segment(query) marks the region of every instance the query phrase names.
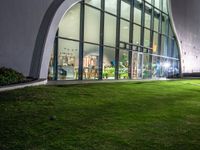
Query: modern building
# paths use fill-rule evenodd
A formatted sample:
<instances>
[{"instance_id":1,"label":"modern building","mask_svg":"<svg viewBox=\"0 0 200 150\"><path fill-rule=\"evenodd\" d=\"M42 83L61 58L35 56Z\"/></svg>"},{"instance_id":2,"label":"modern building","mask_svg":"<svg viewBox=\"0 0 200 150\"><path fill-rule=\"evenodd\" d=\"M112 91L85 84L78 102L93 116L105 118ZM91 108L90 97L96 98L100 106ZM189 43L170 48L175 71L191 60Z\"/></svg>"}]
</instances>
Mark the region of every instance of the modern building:
<instances>
[{"instance_id":1,"label":"modern building","mask_svg":"<svg viewBox=\"0 0 200 150\"><path fill-rule=\"evenodd\" d=\"M170 77L177 77L184 73L189 73L200 72L199 39L200 31L198 25L200 22L200 17L193 14L198 14L200 1L196 0L178 0L174 1L166 0L42 0L38 1L28 0L15 1L11 0L2 0L0 3L0 16L1 20L0 25L0 67L5 66L21 72L26 76L40 79L59 80L88 80L143 79L156 79Z\"/></svg>"}]
</instances>

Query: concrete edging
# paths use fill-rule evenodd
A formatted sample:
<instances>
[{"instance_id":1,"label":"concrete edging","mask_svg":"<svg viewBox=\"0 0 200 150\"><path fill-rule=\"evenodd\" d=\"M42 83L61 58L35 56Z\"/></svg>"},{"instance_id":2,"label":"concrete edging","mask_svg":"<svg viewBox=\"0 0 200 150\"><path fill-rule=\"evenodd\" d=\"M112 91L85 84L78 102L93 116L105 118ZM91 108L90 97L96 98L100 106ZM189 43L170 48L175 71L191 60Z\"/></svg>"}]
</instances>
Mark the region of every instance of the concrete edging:
<instances>
[{"instance_id":1,"label":"concrete edging","mask_svg":"<svg viewBox=\"0 0 200 150\"><path fill-rule=\"evenodd\" d=\"M39 80L26 83L23 83L14 85L4 86L0 87L0 92L10 91L13 90L20 89L28 87L36 86L45 85L47 84L47 80L46 79L44 80Z\"/></svg>"}]
</instances>

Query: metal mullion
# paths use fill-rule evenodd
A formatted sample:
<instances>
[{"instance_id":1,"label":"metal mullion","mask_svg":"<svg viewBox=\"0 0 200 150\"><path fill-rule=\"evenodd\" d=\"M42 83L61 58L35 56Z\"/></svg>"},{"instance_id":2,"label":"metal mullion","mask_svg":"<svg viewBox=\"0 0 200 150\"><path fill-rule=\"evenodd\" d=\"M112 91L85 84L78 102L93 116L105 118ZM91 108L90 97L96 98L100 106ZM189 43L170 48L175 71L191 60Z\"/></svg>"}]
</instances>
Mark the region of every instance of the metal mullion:
<instances>
[{"instance_id":1,"label":"metal mullion","mask_svg":"<svg viewBox=\"0 0 200 150\"><path fill-rule=\"evenodd\" d=\"M85 9L84 0L81 2L80 18L80 36L79 51L79 71L78 75L79 74L78 76L79 80L83 80L83 59L84 43L84 25L85 13Z\"/></svg>"},{"instance_id":2,"label":"metal mullion","mask_svg":"<svg viewBox=\"0 0 200 150\"><path fill-rule=\"evenodd\" d=\"M142 1L142 10L141 14L142 12L141 17L141 36L140 43L141 41L140 45L143 46L144 46L144 28L145 24L144 26L145 18L145 1ZM142 47L140 51L143 52L143 48Z\"/></svg>"},{"instance_id":3,"label":"metal mullion","mask_svg":"<svg viewBox=\"0 0 200 150\"><path fill-rule=\"evenodd\" d=\"M53 80L58 80L58 43L59 45L58 41L59 42L57 37L59 32L60 31L57 31L56 36L54 43L54 54L53 69Z\"/></svg>"},{"instance_id":4,"label":"metal mullion","mask_svg":"<svg viewBox=\"0 0 200 150\"><path fill-rule=\"evenodd\" d=\"M158 33L159 31L158 38L158 55L161 55L161 51L162 37L162 12L160 12L159 17L159 29Z\"/></svg>"},{"instance_id":5,"label":"metal mullion","mask_svg":"<svg viewBox=\"0 0 200 150\"><path fill-rule=\"evenodd\" d=\"M131 43L133 43L133 36L134 30L133 26L134 18L134 0L131 0L130 5L131 9L130 10L130 22L129 29L130 27L129 32L129 43L133 44ZM132 46L131 47L131 51L129 51L129 73L128 71L129 75L129 79L132 79L132 54L133 54L132 50Z\"/></svg>"},{"instance_id":6,"label":"metal mullion","mask_svg":"<svg viewBox=\"0 0 200 150\"><path fill-rule=\"evenodd\" d=\"M167 55L169 55L170 48L169 50L170 42L169 35L170 23L169 16L166 18L168 18L167 31L166 38L167 36Z\"/></svg>"},{"instance_id":7,"label":"metal mullion","mask_svg":"<svg viewBox=\"0 0 200 150\"><path fill-rule=\"evenodd\" d=\"M152 8L151 17L151 21L150 25L151 23L150 28L150 46L152 49L153 45L153 41L154 29L154 8ZM153 4L155 4L154 1L155 0L153 0Z\"/></svg>"},{"instance_id":8,"label":"metal mullion","mask_svg":"<svg viewBox=\"0 0 200 150\"><path fill-rule=\"evenodd\" d=\"M150 48L153 48L153 44L154 34L154 9L156 8L152 7L151 18L151 23L150 38ZM153 77L152 76L152 55L149 55L149 69L150 71L149 78ZM153 1L153 5L155 5L155 0L151 0ZM152 50L148 53L152 54Z\"/></svg>"},{"instance_id":9,"label":"metal mullion","mask_svg":"<svg viewBox=\"0 0 200 150\"><path fill-rule=\"evenodd\" d=\"M103 78L103 62L104 46L104 28L105 16L104 12L105 8L105 0L101 0L101 9L104 11L101 11L100 26L100 41L99 56L99 80L102 80Z\"/></svg>"},{"instance_id":10,"label":"metal mullion","mask_svg":"<svg viewBox=\"0 0 200 150\"><path fill-rule=\"evenodd\" d=\"M117 0L117 14L116 29L116 45L115 60L115 79L117 80L119 79L119 75L118 77L119 73L119 54L120 40L120 23L121 9L121 0Z\"/></svg>"},{"instance_id":11,"label":"metal mullion","mask_svg":"<svg viewBox=\"0 0 200 150\"><path fill-rule=\"evenodd\" d=\"M172 39L171 47L172 45L171 49L172 48L171 52L171 56L169 57L174 57L174 49L175 43L175 39Z\"/></svg>"},{"instance_id":12,"label":"metal mullion","mask_svg":"<svg viewBox=\"0 0 200 150\"><path fill-rule=\"evenodd\" d=\"M84 3L84 5L95 9L101 11L102 11L102 9L94 6L87 3Z\"/></svg>"}]
</instances>

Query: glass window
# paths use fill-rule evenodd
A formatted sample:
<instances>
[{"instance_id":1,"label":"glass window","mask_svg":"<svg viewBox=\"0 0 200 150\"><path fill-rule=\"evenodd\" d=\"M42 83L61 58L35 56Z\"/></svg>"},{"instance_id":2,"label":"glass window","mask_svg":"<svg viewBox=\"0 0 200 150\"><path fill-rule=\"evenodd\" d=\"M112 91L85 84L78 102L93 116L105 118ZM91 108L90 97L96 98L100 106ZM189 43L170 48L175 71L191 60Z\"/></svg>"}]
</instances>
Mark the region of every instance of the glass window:
<instances>
[{"instance_id":1,"label":"glass window","mask_svg":"<svg viewBox=\"0 0 200 150\"><path fill-rule=\"evenodd\" d=\"M155 0L155 7L159 9L160 9L160 0Z\"/></svg>"},{"instance_id":2,"label":"glass window","mask_svg":"<svg viewBox=\"0 0 200 150\"><path fill-rule=\"evenodd\" d=\"M79 39L80 25L80 4L78 4L74 6L68 11L67 12L64 16L62 20L59 25L59 36L61 37L65 37L73 39Z\"/></svg>"},{"instance_id":3,"label":"glass window","mask_svg":"<svg viewBox=\"0 0 200 150\"><path fill-rule=\"evenodd\" d=\"M175 40L174 45L174 56L172 57L178 58L179 56L179 50L177 42Z\"/></svg>"},{"instance_id":4,"label":"glass window","mask_svg":"<svg viewBox=\"0 0 200 150\"><path fill-rule=\"evenodd\" d=\"M162 33L166 35L167 35L168 31L168 18L165 14L162 18L163 18L162 21Z\"/></svg>"},{"instance_id":5,"label":"glass window","mask_svg":"<svg viewBox=\"0 0 200 150\"><path fill-rule=\"evenodd\" d=\"M92 80L94 79L98 79L98 74L99 74L98 70L99 66L99 46L94 45L90 44L84 44L84 49L83 66L83 79L88 79Z\"/></svg>"},{"instance_id":6,"label":"glass window","mask_svg":"<svg viewBox=\"0 0 200 150\"><path fill-rule=\"evenodd\" d=\"M119 79L128 79L128 73L129 59L129 51L124 50L120 50L119 55Z\"/></svg>"},{"instance_id":7,"label":"glass window","mask_svg":"<svg viewBox=\"0 0 200 150\"><path fill-rule=\"evenodd\" d=\"M48 80L54 80L56 75L55 68L55 64L56 66L55 61L54 56L55 58L54 53L55 50L53 50L51 54L49 65L48 72Z\"/></svg>"},{"instance_id":8,"label":"glass window","mask_svg":"<svg viewBox=\"0 0 200 150\"><path fill-rule=\"evenodd\" d=\"M137 79L138 75L137 77L138 73L137 75L138 70L137 66L138 68L138 53L137 52L133 52L132 55L132 79Z\"/></svg>"},{"instance_id":9,"label":"glass window","mask_svg":"<svg viewBox=\"0 0 200 150\"><path fill-rule=\"evenodd\" d=\"M150 77L150 69L149 71L150 65L150 61L149 63L150 59L149 61L149 55L145 54L142 56L144 57L143 60L143 79L151 78Z\"/></svg>"},{"instance_id":10,"label":"glass window","mask_svg":"<svg viewBox=\"0 0 200 150\"><path fill-rule=\"evenodd\" d=\"M174 36L173 31L171 24L169 26L169 36L172 37Z\"/></svg>"},{"instance_id":11,"label":"glass window","mask_svg":"<svg viewBox=\"0 0 200 150\"><path fill-rule=\"evenodd\" d=\"M142 72L143 68L143 54L139 53L138 56L138 78L141 79L143 75L143 70Z\"/></svg>"},{"instance_id":12,"label":"glass window","mask_svg":"<svg viewBox=\"0 0 200 150\"><path fill-rule=\"evenodd\" d=\"M146 13L145 14L145 27L149 28L150 30L151 24L151 15Z\"/></svg>"},{"instance_id":13,"label":"glass window","mask_svg":"<svg viewBox=\"0 0 200 150\"><path fill-rule=\"evenodd\" d=\"M121 20L120 35L120 41L129 43L129 22L122 20Z\"/></svg>"},{"instance_id":14,"label":"glass window","mask_svg":"<svg viewBox=\"0 0 200 150\"><path fill-rule=\"evenodd\" d=\"M101 0L85 0L85 3L87 3L98 8L101 8Z\"/></svg>"},{"instance_id":15,"label":"glass window","mask_svg":"<svg viewBox=\"0 0 200 150\"><path fill-rule=\"evenodd\" d=\"M167 52L167 56L172 57L173 57L172 52L174 47L173 46L173 39L169 38L168 39L168 43L169 41Z\"/></svg>"},{"instance_id":16,"label":"glass window","mask_svg":"<svg viewBox=\"0 0 200 150\"><path fill-rule=\"evenodd\" d=\"M141 24L141 10L135 7L134 10L134 22L138 24Z\"/></svg>"},{"instance_id":17,"label":"glass window","mask_svg":"<svg viewBox=\"0 0 200 150\"><path fill-rule=\"evenodd\" d=\"M167 56L167 50L168 46L167 41L168 41L166 36L162 36L162 40L160 41L162 41L161 46L161 55Z\"/></svg>"},{"instance_id":18,"label":"glass window","mask_svg":"<svg viewBox=\"0 0 200 150\"><path fill-rule=\"evenodd\" d=\"M154 31L157 31L158 33L159 27L159 19L154 17Z\"/></svg>"},{"instance_id":19,"label":"glass window","mask_svg":"<svg viewBox=\"0 0 200 150\"><path fill-rule=\"evenodd\" d=\"M165 13L169 13L168 12L167 6L168 8L167 0L163 0L163 10Z\"/></svg>"},{"instance_id":20,"label":"glass window","mask_svg":"<svg viewBox=\"0 0 200 150\"><path fill-rule=\"evenodd\" d=\"M160 63L160 57L152 56L152 78L159 78L160 76L160 68L161 70Z\"/></svg>"},{"instance_id":21,"label":"glass window","mask_svg":"<svg viewBox=\"0 0 200 150\"><path fill-rule=\"evenodd\" d=\"M115 44L116 38L116 17L114 17L108 14L105 14L105 18L104 33L104 44L107 45L111 46L115 46L116 42Z\"/></svg>"},{"instance_id":22,"label":"glass window","mask_svg":"<svg viewBox=\"0 0 200 150\"><path fill-rule=\"evenodd\" d=\"M143 0L138 0L136 1L141 3L142 1Z\"/></svg>"},{"instance_id":23,"label":"glass window","mask_svg":"<svg viewBox=\"0 0 200 150\"><path fill-rule=\"evenodd\" d=\"M150 47L150 30L146 29L145 28L144 35L144 47Z\"/></svg>"},{"instance_id":24,"label":"glass window","mask_svg":"<svg viewBox=\"0 0 200 150\"><path fill-rule=\"evenodd\" d=\"M103 79L115 79L115 49L106 47L104 47L103 63Z\"/></svg>"},{"instance_id":25,"label":"glass window","mask_svg":"<svg viewBox=\"0 0 200 150\"><path fill-rule=\"evenodd\" d=\"M122 0L121 3L121 17L126 19L130 20L130 3L127 2L129 1L126 1Z\"/></svg>"},{"instance_id":26,"label":"glass window","mask_svg":"<svg viewBox=\"0 0 200 150\"><path fill-rule=\"evenodd\" d=\"M153 46L153 52L154 54L158 54L158 34L154 32Z\"/></svg>"},{"instance_id":27,"label":"glass window","mask_svg":"<svg viewBox=\"0 0 200 150\"><path fill-rule=\"evenodd\" d=\"M173 70L174 76L178 77L180 72L179 68L180 64L181 63L177 60L173 60Z\"/></svg>"},{"instance_id":28,"label":"glass window","mask_svg":"<svg viewBox=\"0 0 200 150\"><path fill-rule=\"evenodd\" d=\"M152 0L144 0L147 2L151 4L152 2Z\"/></svg>"},{"instance_id":29,"label":"glass window","mask_svg":"<svg viewBox=\"0 0 200 150\"><path fill-rule=\"evenodd\" d=\"M79 59L79 42L76 42L67 40L59 39L58 44L58 80L77 80L78 78Z\"/></svg>"},{"instance_id":30,"label":"glass window","mask_svg":"<svg viewBox=\"0 0 200 150\"><path fill-rule=\"evenodd\" d=\"M141 41L141 27L137 25L134 25L133 29L134 27L133 38L133 43L137 45L140 45Z\"/></svg>"},{"instance_id":31,"label":"glass window","mask_svg":"<svg viewBox=\"0 0 200 150\"><path fill-rule=\"evenodd\" d=\"M93 8L86 6L85 9L85 33L84 31L85 38L84 36L85 41L89 42L98 43L99 43L100 33L100 11L97 10Z\"/></svg>"},{"instance_id":32,"label":"glass window","mask_svg":"<svg viewBox=\"0 0 200 150\"><path fill-rule=\"evenodd\" d=\"M105 0L105 11L115 14L117 14L117 0Z\"/></svg>"}]
</instances>

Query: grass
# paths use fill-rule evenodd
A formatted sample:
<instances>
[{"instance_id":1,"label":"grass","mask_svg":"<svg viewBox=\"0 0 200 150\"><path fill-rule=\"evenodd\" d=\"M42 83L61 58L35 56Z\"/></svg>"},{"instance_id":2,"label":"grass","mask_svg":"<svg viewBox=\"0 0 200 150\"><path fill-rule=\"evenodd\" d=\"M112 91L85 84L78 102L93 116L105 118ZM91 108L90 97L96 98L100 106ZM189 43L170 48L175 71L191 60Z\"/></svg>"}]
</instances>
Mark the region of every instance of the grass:
<instances>
[{"instance_id":1,"label":"grass","mask_svg":"<svg viewBox=\"0 0 200 150\"><path fill-rule=\"evenodd\" d=\"M136 150L148 150L164 149L175 150L200 150L200 80L181 80L179 81L164 81L117 83L76 85L58 86L43 86L27 88L8 92L0 93L0 149L3 150Z\"/></svg>"}]
</instances>

